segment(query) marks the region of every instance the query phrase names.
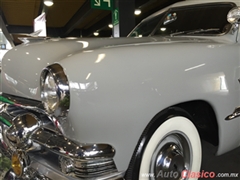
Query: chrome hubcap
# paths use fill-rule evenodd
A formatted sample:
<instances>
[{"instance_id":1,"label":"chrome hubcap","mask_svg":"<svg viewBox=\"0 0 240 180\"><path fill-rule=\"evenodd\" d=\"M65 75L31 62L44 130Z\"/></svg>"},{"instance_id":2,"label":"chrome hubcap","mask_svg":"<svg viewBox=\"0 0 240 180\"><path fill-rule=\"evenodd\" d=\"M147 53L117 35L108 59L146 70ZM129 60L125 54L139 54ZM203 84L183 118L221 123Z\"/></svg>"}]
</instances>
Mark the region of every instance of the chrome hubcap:
<instances>
[{"instance_id":1,"label":"chrome hubcap","mask_svg":"<svg viewBox=\"0 0 240 180\"><path fill-rule=\"evenodd\" d=\"M185 170L190 170L192 157L191 156L191 149L188 142L187 138L183 135L179 133L173 133L175 134L170 134L165 137L158 145L154 152L151 162L150 173L155 175L153 179L160 180L183 180L181 177L181 173Z\"/></svg>"}]
</instances>

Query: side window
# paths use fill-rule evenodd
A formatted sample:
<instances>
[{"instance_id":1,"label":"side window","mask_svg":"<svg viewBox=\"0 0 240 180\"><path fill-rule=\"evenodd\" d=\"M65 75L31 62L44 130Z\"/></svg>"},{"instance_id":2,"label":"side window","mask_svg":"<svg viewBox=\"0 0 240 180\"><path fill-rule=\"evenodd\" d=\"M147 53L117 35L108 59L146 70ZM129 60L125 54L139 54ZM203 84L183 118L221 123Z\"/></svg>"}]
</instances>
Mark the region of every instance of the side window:
<instances>
[{"instance_id":1,"label":"side window","mask_svg":"<svg viewBox=\"0 0 240 180\"><path fill-rule=\"evenodd\" d=\"M176 8L171 10L166 16L160 26L156 29L155 35L168 35L175 34L173 35L184 34L212 34L220 34L226 32L229 28L228 29L229 24L227 21L227 15L229 11L233 8L233 4L206 4L202 6L192 6L181 8Z\"/></svg>"},{"instance_id":2,"label":"side window","mask_svg":"<svg viewBox=\"0 0 240 180\"><path fill-rule=\"evenodd\" d=\"M157 16L148 20L146 20L141 23L135 28L134 29L130 34L129 36L132 37L140 37L149 36L153 31L159 23L163 17L163 14L161 14Z\"/></svg>"}]
</instances>

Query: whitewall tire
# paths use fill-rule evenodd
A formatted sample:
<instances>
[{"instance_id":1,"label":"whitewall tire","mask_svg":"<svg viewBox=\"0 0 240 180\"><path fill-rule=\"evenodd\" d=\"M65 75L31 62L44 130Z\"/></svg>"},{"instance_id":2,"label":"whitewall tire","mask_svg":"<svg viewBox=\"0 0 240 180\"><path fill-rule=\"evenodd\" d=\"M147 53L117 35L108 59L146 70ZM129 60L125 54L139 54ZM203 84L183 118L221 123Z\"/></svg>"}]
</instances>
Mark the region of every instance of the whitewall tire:
<instances>
[{"instance_id":1,"label":"whitewall tire","mask_svg":"<svg viewBox=\"0 0 240 180\"><path fill-rule=\"evenodd\" d=\"M145 150L144 150L140 165L139 174L139 180L144 180L148 179L155 180L163 180L167 179L182 180L189 179L194 180L198 178L182 178L183 173L190 172L200 172L201 161L202 155L200 138L197 130L194 125L190 120L185 117L181 116L177 116L169 119L164 122L158 127L156 129L147 143Z\"/></svg>"}]
</instances>

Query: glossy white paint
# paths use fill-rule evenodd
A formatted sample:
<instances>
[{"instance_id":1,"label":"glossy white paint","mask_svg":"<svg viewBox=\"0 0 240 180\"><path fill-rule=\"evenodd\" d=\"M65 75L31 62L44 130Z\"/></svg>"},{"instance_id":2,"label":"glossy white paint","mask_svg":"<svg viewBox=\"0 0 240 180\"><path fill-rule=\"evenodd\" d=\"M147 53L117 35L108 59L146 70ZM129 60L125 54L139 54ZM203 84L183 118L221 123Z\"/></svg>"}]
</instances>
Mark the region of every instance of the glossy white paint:
<instances>
[{"instance_id":1,"label":"glossy white paint","mask_svg":"<svg viewBox=\"0 0 240 180\"><path fill-rule=\"evenodd\" d=\"M3 92L7 92L14 95L33 99L40 100L39 85L40 84L39 79L42 69L51 64L74 55L83 51L90 51L96 48L108 46L113 46L117 44L134 44L154 41L154 39L117 39L98 39L89 39L67 40L54 39L31 44L21 45L16 47L7 53L4 57L3 61L2 66L4 70L2 74L3 82Z\"/></svg>"},{"instance_id":2,"label":"glossy white paint","mask_svg":"<svg viewBox=\"0 0 240 180\"><path fill-rule=\"evenodd\" d=\"M239 105L239 84L237 80L239 75L239 44L233 43L221 43L210 41L203 41L195 39L191 43L179 42L175 43L171 42L146 44L139 44L135 46L125 46L109 48L103 48L74 55L60 62L60 64L64 67L70 81L71 93L71 106L68 118L71 122L65 130L70 137L85 142L107 142L115 146L117 150L116 161L120 169L126 168L137 141L148 122L161 110L172 105L182 102L201 99L210 103L213 107L216 113L218 119L220 134L220 142L218 155L238 146L240 142L239 138L240 133L239 129L240 123L239 119L227 123L224 118L233 111L234 108ZM100 62L98 57L104 57ZM123 153L126 158L121 158Z\"/></svg>"},{"instance_id":3,"label":"glossy white paint","mask_svg":"<svg viewBox=\"0 0 240 180\"><path fill-rule=\"evenodd\" d=\"M177 103L195 100L203 100L208 102L214 109L218 120L220 144L218 150L218 154L224 153L240 145L240 118L228 122L224 120L239 104L240 86L238 82L240 75L240 44L236 42L236 35L229 34L222 37L212 37L207 39L203 37L163 37L104 39L54 40L32 44L19 46L8 52L4 58L2 78L3 92L23 97L40 100L39 87L39 75L44 67L55 62L62 65L69 79L71 90L71 101L68 119L69 124L63 126L68 137L87 143L96 142L108 143L114 146L117 151L115 159L119 170L125 170L138 140L143 130L151 119L160 111Z\"/></svg>"}]
</instances>

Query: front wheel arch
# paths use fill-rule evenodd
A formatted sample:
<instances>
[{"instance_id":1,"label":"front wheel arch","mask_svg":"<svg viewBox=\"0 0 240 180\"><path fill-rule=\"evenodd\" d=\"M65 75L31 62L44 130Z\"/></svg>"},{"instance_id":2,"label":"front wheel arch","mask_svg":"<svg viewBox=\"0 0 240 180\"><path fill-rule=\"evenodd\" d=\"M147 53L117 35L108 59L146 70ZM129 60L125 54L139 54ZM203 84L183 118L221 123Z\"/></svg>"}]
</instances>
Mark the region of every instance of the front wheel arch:
<instances>
[{"instance_id":1,"label":"front wheel arch","mask_svg":"<svg viewBox=\"0 0 240 180\"><path fill-rule=\"evenodd\" d=\"M166 109L157 114L149 123L143 132L138 142L128 167L125 177L126 180L138 180L139 178L140 167L144 152L152 136L155 132L163 123L172 118L177 117L183 117L191 121L191 123L193 122L191 117L187 112L182 109L178 107L170 107Z\"/></svg>"}]
</instances>

